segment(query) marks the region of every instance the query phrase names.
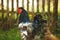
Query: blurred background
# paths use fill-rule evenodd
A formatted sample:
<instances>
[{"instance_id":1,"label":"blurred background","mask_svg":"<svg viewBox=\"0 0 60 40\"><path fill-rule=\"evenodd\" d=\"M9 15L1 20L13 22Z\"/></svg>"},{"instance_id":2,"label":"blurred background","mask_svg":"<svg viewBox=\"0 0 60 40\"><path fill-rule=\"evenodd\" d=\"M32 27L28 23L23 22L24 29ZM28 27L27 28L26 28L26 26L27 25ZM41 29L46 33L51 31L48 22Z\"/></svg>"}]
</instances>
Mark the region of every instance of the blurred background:
<instances>
[{"instance_id":1,"label":"blurred background","mask_svg":"<svg viewBox=\"0 0 60 40\"><path fill-rule=\"evenodd\" d=\"M17 36L18 40L20 39L18 35L19 33L16 30L18 29L15 28L15 29L12 29L13 31L11 31L11 29L10 28L13 28L18 26L18 12L17 12L18 7L23 7L29 13L29 17L32 22L33 18L37 13L40 13L43 16L43 19L50 20L52 24L54 24L54 25L57 26L53 23L56 22L56 20L57 20L58 23L57 23L58 26L57 29L56 28L58 34L56 34L58 37L60 37L59 31L60 31L60 0L57 1L57 2L55 0L50 0L49 2L48 0L0 0L0 28L2 30L3 29L4 30L7 30L10 29L10 31L9 32L7 32L7 37L6 38L9 37L8 39L5 40L8 40L10 37L8 35L10 35L9 32L11 31L11 32L14 32L15 33L14 31L16 31L17 35L14 35L14 37ZM3 36L0 36L0 38L2 37L2 39L1 40L3 39ZM12 33L11 37L12 37L13 33ZM3 34L4 32L0 33ZM57 7L55 8L55 6ZM11 40L13 40L12 38ZM52 19L55 18L55 19ZM54 17L54 16L56 16ZM55 20L55 19L57 19ZM52 20L54 20L52 21ZM17 29L15 30L15 29ZM56 10L57 10L57 11ZM4 34L5 35L5 34ZM5 37L4 37L5 38ZM15 39L14 40L15 40Z\"/></svg>"}]
</instances>

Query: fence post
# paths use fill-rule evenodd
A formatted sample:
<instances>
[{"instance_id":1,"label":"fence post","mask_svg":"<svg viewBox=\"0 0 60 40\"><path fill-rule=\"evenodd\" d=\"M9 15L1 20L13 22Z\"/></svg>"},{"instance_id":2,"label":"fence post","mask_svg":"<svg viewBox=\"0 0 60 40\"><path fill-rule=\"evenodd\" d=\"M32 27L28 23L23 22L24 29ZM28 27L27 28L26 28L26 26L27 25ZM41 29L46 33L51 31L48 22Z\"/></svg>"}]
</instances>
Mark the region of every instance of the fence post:
<instances>
[{"instance_id":1,"label":"fence post","mask_svg":"<svg viewBox=\"0 0 60 40\"><path fill-rule=\"evenodd\" d=\"M37 0L37 11L39 14L39 0Z\"/></svg>"},{"instance_id":2,"label":"fence post","mask_svg":"<svg viewBox=\"0 0 60 40\"><path fill-rule=\"evenodd\" d=\"M22 6L24 9L24 0L22 0Z\"/></svg>"},{"instance_id":3,"label":"fence post","mask_svg":"<svg viewBox=\"0 0 60 40\"><path fill-rule=\"evenodd\" d=\"M44 18L45 8L45 0L42 0L42 15Z\"/></svg>"},{"instance_id":4,"label":"fence post","mask_svg":"<svg viewBox=\"0 0 60 40\"><path fill-rule=\"evenodd\" d=\"M32 21L34 17L34 0L32 0L32 18L33 16Z\"/></svg>"},{"instance_id":5,"label":"fence post","mask_svg":"<svg viewBox=\"0 0 60 40\"><path fill-rule=\"evenodd\" d=\"M3 4L3 0L1 0L2 2L2 22L4 19L4 13Z\"/></svg>"},{"instance_id":6,"label":"fence post","mask_svg":"<svg viewBox=\"0 0 60 40\"><path fill-rule=\"evenodd\" d=\"M29 0L27 0L27 10L29 13Z\"/></svg>"}]
</instances>

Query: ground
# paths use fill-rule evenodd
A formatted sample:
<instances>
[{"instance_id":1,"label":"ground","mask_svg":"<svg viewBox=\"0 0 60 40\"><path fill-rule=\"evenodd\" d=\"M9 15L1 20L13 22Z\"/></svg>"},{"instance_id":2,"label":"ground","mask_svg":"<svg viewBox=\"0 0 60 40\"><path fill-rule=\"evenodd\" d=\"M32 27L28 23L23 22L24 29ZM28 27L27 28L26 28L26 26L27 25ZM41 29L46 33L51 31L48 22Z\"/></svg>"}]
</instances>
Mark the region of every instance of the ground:
<instances>
[{"instance_id":1,"label":"ground","mask_svg":"<svg viewBox=\"0 0 60 40\"><path fill-rule=\"evenodd\" d=\"M19 31L17 27L16 27L12 29L10 29L7 31L0 30L0 40L21 40L20 32ZM54 35L58 35L56 36L60 38L60 34L56 34Z\"/></svg>"}]
</instances>

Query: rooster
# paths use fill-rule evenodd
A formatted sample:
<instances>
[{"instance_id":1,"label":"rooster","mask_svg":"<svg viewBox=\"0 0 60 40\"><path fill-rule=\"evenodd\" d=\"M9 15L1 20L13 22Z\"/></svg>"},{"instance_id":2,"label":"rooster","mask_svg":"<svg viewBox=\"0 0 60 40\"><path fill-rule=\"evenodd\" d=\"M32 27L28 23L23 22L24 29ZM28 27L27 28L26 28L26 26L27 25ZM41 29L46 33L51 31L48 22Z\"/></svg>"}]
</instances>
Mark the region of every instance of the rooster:
<instances>
[{"instance_id":1,"label":"rooster","mask_svg":"<svg viewBox=\"0 0 60 40\"><path fill-rule=\"evenodd\" d=\"M22 39L22 40L26 40L28 36L28 32L32 32L32 24L29 19L28 13L24 8L20 7L21 8L18 8L19 20L18 27L21 33Z\"/></svg>"}]
</instances>

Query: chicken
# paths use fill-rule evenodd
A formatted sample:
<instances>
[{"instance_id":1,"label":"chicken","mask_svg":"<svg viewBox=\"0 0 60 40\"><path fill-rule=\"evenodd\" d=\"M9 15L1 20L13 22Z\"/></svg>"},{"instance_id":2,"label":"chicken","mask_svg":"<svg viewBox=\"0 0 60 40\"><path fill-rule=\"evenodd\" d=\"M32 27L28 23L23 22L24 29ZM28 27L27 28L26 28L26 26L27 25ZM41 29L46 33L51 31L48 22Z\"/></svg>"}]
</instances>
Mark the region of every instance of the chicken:
<instances>
[{"instance_id":1,"label":"chicken","mask_svg":"<svg viewBox=\"0 0 60 40\"><path fill-rule=\"evenodd\" d=\"M18 27L20 31L22 39L25 40L27 40L28 34L29 33L33 32L32 31L32 24L29 19L28 12L24 9L21 7L19 8L18 9L18 14L20 14L19 18L19 22Z\"/></svg>"},{"instance_id":2,"label":"chicken","mask_svg":"<svg viewBox=\"0 0 60 40\"><path fill-rule=\"evenodd\" d=\"M19 23L21 23L24 22L22 23L30 22L29 18L28 13L24 8L20 7L19 9L18 7L18 14L20 14L19 19Z\"/></svg>"}]
</instances>

